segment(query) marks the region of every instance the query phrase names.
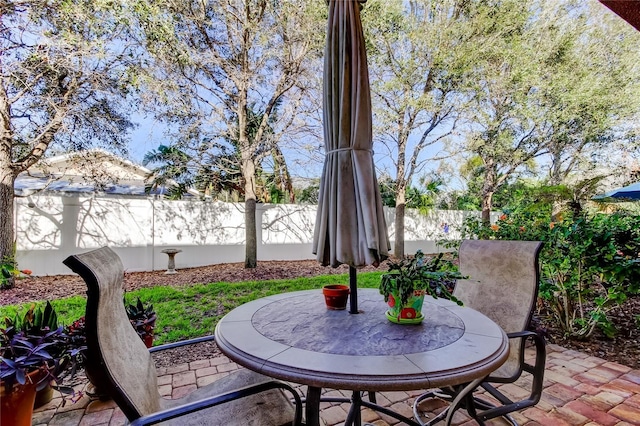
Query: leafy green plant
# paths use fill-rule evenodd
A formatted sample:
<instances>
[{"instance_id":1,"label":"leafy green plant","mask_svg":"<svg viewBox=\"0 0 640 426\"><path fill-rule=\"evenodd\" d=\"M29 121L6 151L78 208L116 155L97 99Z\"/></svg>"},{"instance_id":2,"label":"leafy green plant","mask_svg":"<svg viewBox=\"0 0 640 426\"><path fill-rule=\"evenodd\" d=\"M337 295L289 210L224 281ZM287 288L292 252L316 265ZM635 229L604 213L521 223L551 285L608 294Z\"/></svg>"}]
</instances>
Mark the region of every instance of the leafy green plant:
<instances>
[{"instance_id":1,"label":"leafy green plant","mask_svg":"<svg viewBox=\"0 0 640 426\"><path fill-rule=\"evenodd\" d=\"M33 302L24 315L14 315L13 319L5 317L3 326L0 330L0 376L8 391L16 384L24 384L27 379L27 375L36 371L40 371L36 378L38 390L53 380L59 386L65 374L64 372L69 365L75 366L80 351L71 345L69 336L65 334L63 326L59 323L57 313L47 300L44 310ZM58 386L58 389L66 393L73 393L72 389L63 389Z\"/></svg>"},{"instance_id":2,"label":"leafy green plant","mask_svg":"<svg viewBox=\"0 0 640 426\"><path fill-rule=\"evenodd\" d=\"M33 302L22 317L17 312L13 319L4 317L4 338L2 346L9 355L5 364L5 372L11 380L17 374L19 383L22 383L22 374L29 370L27 367L37 364L41 358L47 358L47 365L39 367L44 371L42 387L52 380L56 383L56 388L64 393L74 393L73 388L60 387L63 377L73 377L76 371L76 367L80 360L80 348L75 346L59 321L58 316L51 303L47 300L44 310ZM33 353L25 352L27 346L33 345Z\"/></svg>"},{"instance_id":3,"label":"leafy green plant","mask_svg":"<svg viewBox=\"0 0 640 426\"><path fill-rule=\"evenodd\" d=\"M399 304L404 305L416 290L424 290L434 298L442 297L453 301L459 305L463 304L451 293L455 284L455 280L464 278L450 260L443 258L444 252L434 257L426 257L420 249L414 256L404 258L394 262L389 262L388 273L382 275L379 289L387 303L390 295L396 291L400 298Z\"/></svg>"},{"instance_id":4,"label":"leafy green plant","mask_svg":"<svg viewBox=\"0 0 640 426\"><path fill-rule=\"evenodd\" d=\"M622 212L564 217L558 216L555 221L543 211L522 211L504 212L495 223L486 225L475 219L468 219L465 223L465 237L474 236L485 239L538 240L545 242L540 256L541 270L540 294L555 323L570 337L587 338L599 327L606 336L614 336L615 330L607 314L612 308L624 302L630 294L637 294L640 289L640 217Z\"/></svg>"},{"instance_id":5,"label":"leafy green plant","mask_svg":"<svg viewBox=\"0 0 640 426\"><path fill-rule=\"evenodd\" d=\"M14 259L10 258L5 258L0 265L0 288L12 288L15 282L15 278L19 276L20 272Z\"/></svg>"},{"instance_id":6,"label":"leafy green plant","mask_svg":"<svg viewBox=\"0 0 640 426\"><path fill-rule=\"evenodd\" d=\"M13 320L5 317L5 323L8 327L12 327L30 334L42 335L47 333L52 330L57 329L59 326L57 314L48 300L47 300L44 311L33 302L22 318L17 313Z\"/></svg>"},{"instance_id":7,"label":"leafy green plant","mask_svg":"<svg viewBox=\"0 0 640 426\"><path fill-rule=\"evenodd\" d=\"M151 346L153 339L154 332L157 316L152 304L144 304L138 296L136 303L128 303L124 299L125 308L130 322L138 334L147 346Z\"/></svg>"}]
</instances>

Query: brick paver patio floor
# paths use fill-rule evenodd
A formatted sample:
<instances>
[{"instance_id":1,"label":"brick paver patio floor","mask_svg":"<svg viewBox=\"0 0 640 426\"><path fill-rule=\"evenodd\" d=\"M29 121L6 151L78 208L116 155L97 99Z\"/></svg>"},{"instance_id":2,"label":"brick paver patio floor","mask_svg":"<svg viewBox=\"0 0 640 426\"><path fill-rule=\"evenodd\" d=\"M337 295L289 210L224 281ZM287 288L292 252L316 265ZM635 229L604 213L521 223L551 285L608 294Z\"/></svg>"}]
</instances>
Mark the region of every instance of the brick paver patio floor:
<instances>
[{"instance_id":1,"label":"brick paver patio floor","mask_svg":"<svg viewBox=\"0 0 640 426\"><path fill-rule=\"evenodd\" d=\"M544 389L541 401L534 407L526 409L513 415L520 425L576 426L587 425L621 426L640 425L640 371L625 366L554 345L548 345ZM85 395L75 403L60 407L60 398L55 398L48 404L35 411L32 425L65 426L118 426L126 424L126 419L114 402L94 400ZM158 370L160 394L168 398L179 397L209 383L239 367L224 356L211 358ZM413 400L421 391L409 392L385 392L377 394L379 403L411 417ZM330 426L344 424L349 404L333 404L323 403L321 417L325 425ZM394 420L367 409L363 413L363 421L382 426L399 424ZM526 395L526 380L522 378L520 383L502 385L501 391L515 398ZM444 402L436 400L426 401L422 408L432 414L443 410ZM454 424L467 426L477 424L460 411L454 416ZM501 420L494 420L489 424L496 425L507 424ZM339 391L327 390L326 393L335 394ZM300 393L305 391L304 386L299 386Z\"/></svg>"}]
</instances>

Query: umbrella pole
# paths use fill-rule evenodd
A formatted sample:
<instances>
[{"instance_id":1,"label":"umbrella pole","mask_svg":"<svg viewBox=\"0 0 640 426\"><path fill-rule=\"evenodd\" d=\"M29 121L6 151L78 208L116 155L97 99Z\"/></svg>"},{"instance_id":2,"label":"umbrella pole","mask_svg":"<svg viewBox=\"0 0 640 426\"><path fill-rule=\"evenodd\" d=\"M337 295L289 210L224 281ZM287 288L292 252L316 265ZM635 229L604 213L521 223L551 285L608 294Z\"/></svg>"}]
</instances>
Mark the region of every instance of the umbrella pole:
<instances>
[{"instance_id":1,"label":"umbrella pole","mask_svg":"<svg viewBox=\"0 0 640 426\"><path fill-rule=\"evenodd\" d=\"M349 266L349 277L350 295L349 300L350 298L350 309L349 314L358 314L357 291L357 279L356 268L352 266Z\"/></svg>"}]
</instances>

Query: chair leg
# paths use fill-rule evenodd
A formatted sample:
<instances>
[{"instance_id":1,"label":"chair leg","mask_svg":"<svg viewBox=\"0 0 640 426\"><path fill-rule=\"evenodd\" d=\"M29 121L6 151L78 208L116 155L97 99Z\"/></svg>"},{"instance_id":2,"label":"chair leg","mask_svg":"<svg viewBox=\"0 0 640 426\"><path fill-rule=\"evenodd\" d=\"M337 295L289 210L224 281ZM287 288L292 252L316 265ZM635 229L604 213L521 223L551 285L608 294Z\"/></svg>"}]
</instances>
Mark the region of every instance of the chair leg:
<instances>
[{"instance_id":1,"label":"chair leg","mask_svg":"<svg viewBox=\"0 0 640 426\"><path fill-rule=\"evenodd\" d=\"M456 395L457 391L460 387L453 389L449 388L445 389L436 389L425 393L417 397L413 405L414 419L423 426L430 426L442 420L448 413L451 407L448 407L436 416L428 421L423 421L421 417L419 406L422 401L432 398L439 398L445 400L452 401ZM496 406L475 396L470 391L461 402L460 407L465 408L469 415L480 425L485 424L477 410L486 410L496 408ZM506 414L501 417L512 426L520 426L511 415Z\"/></svg>"},{"instance_id":2,"label":"chair leg","mask_svg":"<svg viewBox=\"0 0 640 426\"><path fill-rule=\"evenodd\" d=\"M414 418L421 426L430 426L440 421L446 417L445 425L450 425L455 411L462 407L466 409L469 413L481 426L485 424L475 416L475 411L473 407L473 390L484 380L481 378L465 385L457 386L451 388L435 389L428 392L417 397L413 406ZM423 401L430 398L438 398L451 401L450 405L435 417L425 422L421 418L421 414L419 408L419 404Z\"/></svg>"}]
</instances>

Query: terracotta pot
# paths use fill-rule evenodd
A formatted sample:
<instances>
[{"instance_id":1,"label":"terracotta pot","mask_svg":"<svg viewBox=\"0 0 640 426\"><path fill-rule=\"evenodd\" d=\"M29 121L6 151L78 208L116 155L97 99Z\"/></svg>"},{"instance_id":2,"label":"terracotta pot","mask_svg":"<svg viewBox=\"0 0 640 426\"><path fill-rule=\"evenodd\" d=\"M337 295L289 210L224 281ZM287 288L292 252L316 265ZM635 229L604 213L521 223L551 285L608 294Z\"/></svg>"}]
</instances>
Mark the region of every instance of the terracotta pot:
<instances>
[{"instance_id":1,"label":"terracotta pot","mask_svg":"<svg viewBox=\"0 0 640 426\"><path fill-rule=\"evenodd\" d=\"M323 287L323 293L325 297L325 301L327 309L334 310L345 310L349 293L349 287L345 285L327 285Z\"/></svg>"},{"instance_id":2,"label":"terracotta pot","mask_svg":"<svg viewBox=\"0 0 640 426\"><path fill-rule=\"evenodd\" d=\"M6 391L4 382L0 382L0 425L25 426L30 426L32 418L37 384L42 375L40 370L28 373L26 383L23 385L15 383L10 392Z\"/></svg>"},{"instance_id":3,"label":"terracotta pot","mask_svg":"<svg viewBox=\"0 0 640 426\"><path fill-rule=\"evenodd\" d=\"M154 337L154 331L156 320L156 316L153 316L142 325L146 328L145 333L146 333L143 338L143 342L144 342L146 347L150 349L153 345Z\"/></svg>"}]
</instances>

